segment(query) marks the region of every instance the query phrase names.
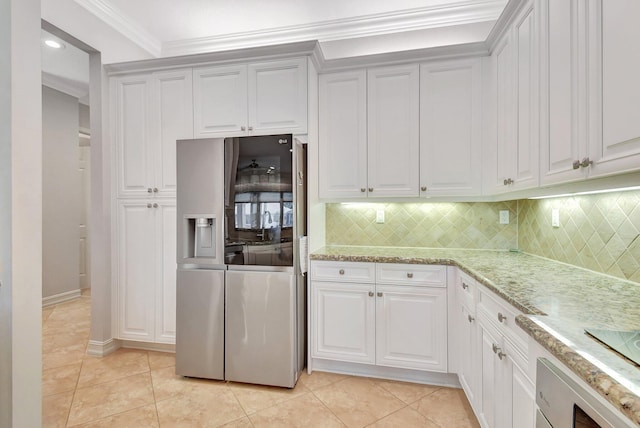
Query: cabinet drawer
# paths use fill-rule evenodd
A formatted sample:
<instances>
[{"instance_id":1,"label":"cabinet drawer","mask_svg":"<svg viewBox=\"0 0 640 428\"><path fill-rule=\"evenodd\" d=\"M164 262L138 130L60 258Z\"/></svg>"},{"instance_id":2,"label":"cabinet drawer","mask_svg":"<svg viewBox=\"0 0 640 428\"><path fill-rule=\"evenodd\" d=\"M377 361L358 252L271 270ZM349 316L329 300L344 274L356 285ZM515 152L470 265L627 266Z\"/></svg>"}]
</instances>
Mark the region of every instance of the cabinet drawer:
<instances>
[{"instance_id":1,"label":"cabinet drawer","mask_svg":"<svg viewBox=\"0 0 640 428\"><path fill-rule=\"evenodd\" d=\"M348 282L371 283L375 282L375 263L348 262L330 261L311 261L311 279L318 281L331 281Z\"/></svg>"},{"instance_id":2,"label":"cabinet drawer","mask_svg":"<svg viewBox=\"0 0 640 428\"><path fill-rule=\"evenodd\" d=\"M428 265L404 264L394 264L380 263L376 265L376 274L377 282L381 284L395 284L437 287L446 287L446 266Z\"/></svg>"},{"instance_id":3,"label":"cabinet drawer","mask_svg":"<svg viewBox=\"0 0 640 428\"><path fill-rule=\"evenodd\" d=\"M477 284L475 280L465 273L460 270L458 270L455 293L458 301L466 307L471 313L475 313L475 305L477 289Z\"/></svg>"},{"instance_id":4,"label":"cabinet drawer","mask_svg":"<svg viewBox=\"0 0 640 428\"><path fill-rule=\"evenodd\" d=\"M502 334L509 338L512 342L520 348L520 351L526 355L528 337L525 331L518 327L515 320L516 316L522 313L484 287L479 286L479 298L478 311L482 312L482 315L496 325Z\"/></svg>"}]
</instances>

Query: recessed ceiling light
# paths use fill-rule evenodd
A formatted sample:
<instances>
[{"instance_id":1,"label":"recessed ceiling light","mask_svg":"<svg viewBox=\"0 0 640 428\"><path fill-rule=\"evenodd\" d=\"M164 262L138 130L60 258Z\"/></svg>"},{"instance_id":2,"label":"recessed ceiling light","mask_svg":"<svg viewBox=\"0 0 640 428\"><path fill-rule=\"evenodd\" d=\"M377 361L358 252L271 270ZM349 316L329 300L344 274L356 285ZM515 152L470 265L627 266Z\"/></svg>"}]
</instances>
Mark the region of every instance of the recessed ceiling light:
<instances>
[{"instance_id":1,"label":"recessed ceiling light","mask_svg":"<svg viewBox=\"0 0 640 428\"><path fill-rule=\"evenodd\" d=\"M44 43L48 46L55 49L59 49L64 48L64 44L61 43L57 41L51 39L47 39Z\"/></svg>"}]
</instances>

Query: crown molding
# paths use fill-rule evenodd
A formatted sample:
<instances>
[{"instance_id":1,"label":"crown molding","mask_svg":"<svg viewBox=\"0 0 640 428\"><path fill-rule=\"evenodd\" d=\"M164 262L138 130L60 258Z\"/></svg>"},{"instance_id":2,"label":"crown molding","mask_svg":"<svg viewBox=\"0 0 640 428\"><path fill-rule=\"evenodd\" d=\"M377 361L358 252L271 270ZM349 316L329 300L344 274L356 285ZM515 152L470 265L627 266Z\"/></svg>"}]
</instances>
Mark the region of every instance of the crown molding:
<instances>
[{"instance_id":1,"label":"crown molding","mask_svg":"<svg viewBox=\"0 0 640 428\"><path fill-rule=\"evenodd\" d=\"M390 13L374 14L352 18L334 20L302 25L285 26L273 29L245 32L209 37L163 42L162 47L162 56L174 56L240 49L251 47L281 44L311 40L326 41L387 34L413 30L458 25L497 20L508 0L493 0L475 1L465 0L457 3L420 8ZM95 2L103 0L75 0L85 2Z\"/></svg>"},{"instance_id":2,"label":"crown molding","mask_svg":"<svg viewBox=\"0 0 640 428\"><path fill-rule=\"evenodd\" d=\"M118 9L107 0L75 0L75 2L120 33L128 39L148 52L155 57L159 57L162 52L162 43L134 20Z\"/></svg>"},{"instance_id":3,"label":"crown molding","mask_svg":"<svg viewBox=\"0 0 640 428\"><path fill-rule=\"evenodd\" d=\"M514 15L526 4L526 0L510 0L498 18L497 21L492 30L487 37L485 42L490 52L492 52L499 38L505 33L513 19Z\"/></svg>"},{"instance_id":4,"label":"crown molding","mask_svg":"<svg viewBox=\"0 0 640 428\"><path fill-rule=\"evenodd\" d=\"M80 102L88 100L89 92L89 86L81 82L62 77L57 75L42 71L42 85L66 94L78 99Z\"/></svg>"}]
</instances>

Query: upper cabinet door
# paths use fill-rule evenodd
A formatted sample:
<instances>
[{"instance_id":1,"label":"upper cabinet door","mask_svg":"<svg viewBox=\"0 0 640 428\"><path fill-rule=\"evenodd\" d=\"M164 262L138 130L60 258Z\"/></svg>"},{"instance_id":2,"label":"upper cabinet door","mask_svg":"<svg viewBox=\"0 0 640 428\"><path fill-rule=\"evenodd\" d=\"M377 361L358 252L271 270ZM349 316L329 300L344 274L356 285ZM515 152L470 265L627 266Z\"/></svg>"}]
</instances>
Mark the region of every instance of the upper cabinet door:
<instances>
[{"instance_id":1,"label":"upper cabinet door","mask_svg":"<svg viewBox=\"0 0 640 428\"><path fill-rule=\"evenodd\" d=\"M600 112L593 107L587 120L590 145L590 160L594 162L589 171L589 177L613 174L640 169L640 80L637 73L640 68L640 51L636 48L640 38L640 26L637 19L640 14L640 2L634 0L600 1L589 2L590 8L587 13L588 43L587 70L588 76L597 76L590 83L587 93L595 98L590 99L589 106L599 106L598 97L602 96L601 123L598 117ZM601 71L601 79L596 78ZM601 134L602 141L598 140Z\"/></svg>"},{"instance_id":2,"label":"upper cabinet door","mask_svg":"<svg viewBox=\"0 0 640 428\"><path fill-rule=\"evenodd\" d=\"M116 142L117 176L117 188L119 196L125 195L141 196L146 195L153 187L153 177L151 161L149 155L151 140L149 133L149 102L150 80L149 76L126 76L128 77L115 78L111 81L114 134Z\"/></svg>"},{"instance_id":3,"label":"upper cabinet door","mask_svg":"<svg viewBox=\"0 0 640 428\"><path fill-rule=\"evenodd\" d=\"M319 198L366 198L367 176L367 135L366 74L364 70L340 73L324 74L319 76Z\"/></svg>"},{"instance_id":4,"label":"upper cabinet door","mask_svg":"<svg viewBox=\"0 0 640 428\"><path fill-rule=\"evenodd\" d=\"M249 64L248 69L248 131L256 132L261 134L270 133L274 134L283 133L304 134L307 130L307 77L306 58Z\"/></svg>"},{"instance_id":5,"label":"upper cabinet door","mask_svg":"<svg viewBox=\"0 0 640 428\"><path fill-rule=\"evenodd\" d=\"M368 189L369 197L415 197L419 196L419 65L409 65L378 68L368 70L368 98L367 102L368 120Z\"/></svg>"},{"instance_id":6,"label":"upper cabinet door","mask_svg":"<svg viewBox=\"0 0 640 428\"><path fill-rule=\"evenodd\" d=\"M421 195L438 196L460 196L479 195L482 190L481 184L482 174L481 164L482 108L481 100L482 88L480 59L421 65L420 82L420 175Z\"/></svg>"},{"instance_id":7,"label":"upper cabinet door","mask_svg":"<svg viewBox=\"0 0 640 428\"><path fill-rule=\"evenodd\" d=\"M151 131L155 143L151 155L155 168L154 191L157 187L159 195L174 195L176 191L176 140L193 138L192 71L190 69L177 71L153 73L154 90L152 94L151 110L153 111Z\"/></svg>"},{"instance_id":8,"label":"upper cabinet door","mask_svg":"<svg viewBox=\"0 0 640 428\"><path fill-rule=\"evenodd\" d=\"M235 65L233 66L220 66L193 70L194 137L226 136L243 135L247 129L247 65Z\"/></svg>"},{"instance_id":9,"label":"upper cabinet door","mask_svg":"<svg viewBox=\"0 0 640 428\"><path fill-rule=\"evenodd\" d=\"M578 133L579 122L577 112L580 92L577 84L579 75L578 48L578 0L560 1L544 0L540 3L541 37L541 115L540 119L541 183L546 184L571 181L584 178L586 170L579 168L574 168L574 164L586 155L584 145L580 142L585 136Z\"/></svg>"},{"instance_id":10,"label":"upper cabinet door","mask_svg":"<svg viewBox=\"0 0 640 428\"><path fill-rule=\"evenodd\" d=\"M495 193L509 192L509 180L513 181L514 126L513 84L512 47L510 34L507 34L498 44L491 56L493 98L495 103L495 133L494 137L495 145Z\"/></svg>"}]
</instances>

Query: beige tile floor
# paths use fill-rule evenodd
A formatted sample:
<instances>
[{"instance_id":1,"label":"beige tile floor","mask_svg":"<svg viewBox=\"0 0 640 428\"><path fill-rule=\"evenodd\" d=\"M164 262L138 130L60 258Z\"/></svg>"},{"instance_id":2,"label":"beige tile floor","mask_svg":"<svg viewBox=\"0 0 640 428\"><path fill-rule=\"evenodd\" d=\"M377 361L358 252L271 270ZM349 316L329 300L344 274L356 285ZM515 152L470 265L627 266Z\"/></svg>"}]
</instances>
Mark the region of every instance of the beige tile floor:
<instances>
[{"instance_id":1,"label":"beige tile floor","mask_svg":"<svg viewBox=\"0 0 640 428\"><path fill-rule=\"evenodd\" d=\"M462 390L316 372L311 375L303 374L294 390L209 380L186 379L175 375L175 360L173 354L122 349L104 358L86 356L86 349L89 335L90 315L89 295L84 295L78 300L43 309L43 426L48 427L289 427L430 427L479 427Z\"/></svg>"}]
</instances>

